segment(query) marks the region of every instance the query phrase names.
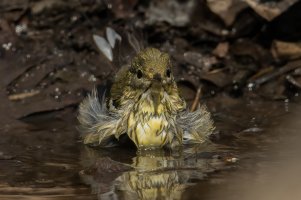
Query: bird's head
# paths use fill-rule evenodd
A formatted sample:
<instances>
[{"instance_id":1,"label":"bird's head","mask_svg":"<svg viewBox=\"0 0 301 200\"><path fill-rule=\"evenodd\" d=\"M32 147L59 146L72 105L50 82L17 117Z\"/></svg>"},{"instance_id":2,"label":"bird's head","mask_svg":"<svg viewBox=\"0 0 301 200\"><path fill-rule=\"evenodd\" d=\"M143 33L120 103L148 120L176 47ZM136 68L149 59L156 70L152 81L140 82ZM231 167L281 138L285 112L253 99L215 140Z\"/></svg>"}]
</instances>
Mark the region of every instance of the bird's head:
<instances>
[{"instance_id":1,"label":"bird's head","mask_svg":"<svg viewBox=\"0 0 301 200\"><path fill-rule=\"evenodd\" d=\"M154 48L148 48L138 53L133 59L129 71L129 82L131 87L139 89L144 89L161 87L166 89L172 84L174 80L171 69L171 63L169 55L158 50Z\"/></svg>"}]
</instances>

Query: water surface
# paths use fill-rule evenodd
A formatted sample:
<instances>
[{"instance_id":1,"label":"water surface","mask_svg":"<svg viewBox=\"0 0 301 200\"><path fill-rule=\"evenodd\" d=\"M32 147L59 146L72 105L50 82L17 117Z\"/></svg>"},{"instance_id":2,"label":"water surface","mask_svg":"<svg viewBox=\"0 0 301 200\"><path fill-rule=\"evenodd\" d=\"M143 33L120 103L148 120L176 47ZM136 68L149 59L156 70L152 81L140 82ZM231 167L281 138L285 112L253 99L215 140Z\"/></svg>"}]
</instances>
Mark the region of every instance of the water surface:
<instances>
[{"instance_id":1,"label":"water surface","mask_svg":"<svg viewBox=\"0 0 301 200\"><path fill-rule=\"evenodd\" d=\"M229 182L240 174L243 178L256 166L261 165L271 166L274 162L269 155L274 151L272 147L284 137L284 131L272 131L281 124L281 130L289 130L292 136L298 129L288 129L292 125L285 121L289 116L293 116L291 107L299 107L293 103L275 102L248 99L240 100L223 97L214 99L206 103L213 114L218 130L212 138L212 143L185 147L173 151L167 150L153 150L136 152L136 150L124 147L105 149L95 149L84 146L81 142L76 128L75 109L70 108L60 112L41 114L26 119L27 124L16 124L14 130L1 134L0 151L0 199L218 199L222 196L236 197L240 191L240 180L234 183ZM241 183L246 183L245 179Z\"/></svg>"}]
</instances>

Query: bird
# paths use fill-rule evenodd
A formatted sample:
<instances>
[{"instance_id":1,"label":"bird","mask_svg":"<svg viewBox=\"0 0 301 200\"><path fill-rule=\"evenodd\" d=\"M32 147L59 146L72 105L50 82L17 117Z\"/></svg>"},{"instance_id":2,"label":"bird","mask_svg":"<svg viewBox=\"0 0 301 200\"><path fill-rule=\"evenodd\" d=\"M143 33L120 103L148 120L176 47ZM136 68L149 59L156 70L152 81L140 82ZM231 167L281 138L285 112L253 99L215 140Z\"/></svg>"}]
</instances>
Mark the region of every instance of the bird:
<instances>
[{"instance_id":1,"label":"bird","mask_svg":"<svg viewBox=\"0 0 301 200\"><path fill-rule=\"evenodd\" d=\"M130 139L138 149L161 148L173 148L187 144L202 143L208 140L215 127L210 113L205 105L199 106L195 111L191 112L188 108L184 99L180 96L176 81L172 72L173 71L171 59L168 53L165 53L156 48L150 47L145 48L139 46L138 40L132 35L128 33L127 38L128 43L133 47L134 53L128 63L124 63L114 77L113 83L109 91L100 96L95 88L79 105L79 110L78 119L80 124L79 128L83 135L84 144L95 146L108 147L117 145L120 138L124 136ZM121 43L122 38L113 28L106 28L107 40L103 37L96 35L93 36L96 45L109 61L114 62L114 48L116 48L117 43ZM123 62L119 58L118 63Z\"/></svg>"}]
</instances>

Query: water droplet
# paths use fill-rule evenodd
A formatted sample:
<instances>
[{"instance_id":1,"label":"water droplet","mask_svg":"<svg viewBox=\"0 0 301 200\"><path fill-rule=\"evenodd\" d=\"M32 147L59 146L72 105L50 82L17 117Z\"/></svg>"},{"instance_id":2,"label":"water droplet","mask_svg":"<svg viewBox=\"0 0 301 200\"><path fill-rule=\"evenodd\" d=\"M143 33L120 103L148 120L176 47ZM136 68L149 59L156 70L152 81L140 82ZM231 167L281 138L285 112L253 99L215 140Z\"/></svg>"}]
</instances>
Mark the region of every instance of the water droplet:
<instances>
[{"instance_id":1,"label":"water droplet","mask_svg":"<svg viewBox=\"0 0 301 200\"><path fill-rule=\"evenodd\" d=\"M78 20L78 16L75 15L71 17L71 21L75 22L76 21Z\"/></svg>"},{"instance_id":2,"label":"water droplet","mask_svg":"<svg viewBox=\"0 0 301 200\"><path fill-rule=\"evenodd\" d=\"M248 85L247 86L249 91L253 91L253 90L255 86L255 84L253 83L248 83Z\"/></svg>"}]
</instances>

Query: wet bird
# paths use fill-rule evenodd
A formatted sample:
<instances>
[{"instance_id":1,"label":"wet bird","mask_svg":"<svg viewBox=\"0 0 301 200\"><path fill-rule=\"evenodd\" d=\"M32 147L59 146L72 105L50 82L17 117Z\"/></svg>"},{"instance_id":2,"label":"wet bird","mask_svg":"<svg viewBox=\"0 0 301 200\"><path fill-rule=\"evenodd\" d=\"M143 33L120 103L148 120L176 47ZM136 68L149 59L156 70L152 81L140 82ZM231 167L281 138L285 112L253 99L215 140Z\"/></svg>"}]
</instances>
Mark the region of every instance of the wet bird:
<instances>
[{"instance_id":1,"label":"wet bird","mask_svg":"<svg viewBox=\"0 0 301 200\"><path fill-rule=\"evenodd\" d=\"M190 112L187 108L185 101L180 96L172 71L172 64L169 55L155 48L145 48L137 47L138 43L136 39L128 35L129 44L133 46L135 54L128 63L123 65L117 73L114 79L113 85L107 95L99 98L96 90L93 90L91 94L80 104L78 119L80 123L80 129L84 134L84 143L99 146L110 146L123 135L127 136L139 148L175 147L187 143L201 143L207 140L208 136L213 132L214 126L210 115L205 106L200 106L195 112ZM99 36L94 36L94 39L101 52L111 61L115 59L113 53L116 43L121 41L121 36L112 29L107 28L107 39Z\"/></svg>"}]
</instances>

